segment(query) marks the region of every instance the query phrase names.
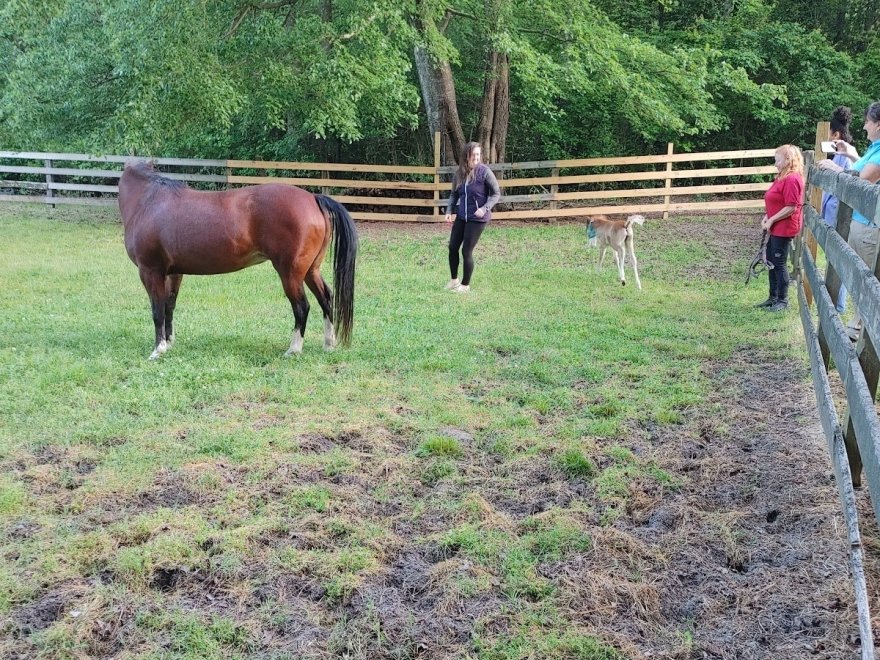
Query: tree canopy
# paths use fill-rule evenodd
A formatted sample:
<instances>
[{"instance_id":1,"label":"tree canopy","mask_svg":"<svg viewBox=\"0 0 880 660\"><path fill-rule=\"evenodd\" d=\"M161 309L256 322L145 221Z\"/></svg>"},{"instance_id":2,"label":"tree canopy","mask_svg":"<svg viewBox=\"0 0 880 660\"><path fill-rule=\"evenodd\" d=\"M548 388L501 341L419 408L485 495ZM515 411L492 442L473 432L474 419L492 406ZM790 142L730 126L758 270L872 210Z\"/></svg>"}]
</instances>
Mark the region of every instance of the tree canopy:
<instances>
[{"instance_id":1,"label":"tree canopy","mask_svg":"<svg viewBox=\"0 0 880 660\"><path fill-rule=\"evenodd\" d=\"M477 139L499 160L639 153L662 150L670 140L681 149L723 149L773 146L786 142L810 146L816 121L827 119L835 105L851 105L857 118L867 103L880 97L880 11L872 0L636 0L626 3L608 0L95 0L0 1L0 149L244 158L429 162L433 130L443 131L447 161L465 140Z\"/></svg>"}]
</instances>

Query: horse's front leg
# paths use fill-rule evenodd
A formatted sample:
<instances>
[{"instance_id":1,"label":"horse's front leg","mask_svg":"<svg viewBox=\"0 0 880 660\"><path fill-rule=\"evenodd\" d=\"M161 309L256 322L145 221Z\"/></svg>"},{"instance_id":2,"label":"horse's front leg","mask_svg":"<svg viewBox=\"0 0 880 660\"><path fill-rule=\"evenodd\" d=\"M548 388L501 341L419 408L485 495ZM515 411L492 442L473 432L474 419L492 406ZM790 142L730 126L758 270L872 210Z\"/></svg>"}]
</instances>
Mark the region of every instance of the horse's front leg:
<instances>
[{"instance_id":1,"label":"horse's front leg","mask_svg":"<svg viewBox=\"0 0 880 660\"><path fill-rule=\"evenodd\" d=\"M614 252L615 262L618 268L619 276L622 285L625 286L626 284L624 268L624 252L622 247L620 248L614 247Z\"/></svg>"},{"instance_id":2,"label":"horse's front leg","mask_svg":"<svg viewBox=\"0 0 880 660\"><path fill-rule=\"evenodd\" d=\"M165 321L164 326L165 330L164 337L169 348L170 348L174 341L173 318L179 291L182 281L182 275L178 274L166 276L166 286Z\"/></svg>"},{"instance_id":3,"label":"horse's front leg","mask_svg":"<svg viewBox=\"0 0 880 660\"><path fill-rule=\"evenodd\" d=\"M138 272L150 299L155 332L154 350L148 358L152 360L156 359L168 349L165 332L165 326L167 294L165 273L157 270L140 267Z\"/></svg>"}]
</instances>

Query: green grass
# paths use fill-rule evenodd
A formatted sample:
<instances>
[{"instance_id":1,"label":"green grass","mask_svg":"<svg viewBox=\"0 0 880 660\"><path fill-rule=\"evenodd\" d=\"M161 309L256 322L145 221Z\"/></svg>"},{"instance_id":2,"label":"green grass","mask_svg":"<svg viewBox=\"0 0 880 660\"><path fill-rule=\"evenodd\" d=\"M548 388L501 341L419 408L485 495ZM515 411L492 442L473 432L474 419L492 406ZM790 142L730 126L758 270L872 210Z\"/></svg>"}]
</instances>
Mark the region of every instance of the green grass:
<instances>
[{"instance_id":1,"label":"green grass","mask_svg":"<svg viewBox=\"0 0 880 660\"><path fill-rule=\"evenodd\" d=\"M0 463L0 517L6 530L30 524L31 533L0 535L0 613L17 612L49 593L71 593L63 611L82 610L82 625L66 617L0 650L53 657L119 653L108 645L116 635L148 657L231 657L283 648L284 631L263 636L266 621L306 621L329 636L315 648L354 648L356 627L341 606L362 601L406 553L437 546L446 554L424 582L442 598L499 599L506 625L474 620L474 643L460 652L483 658L618 658L623 652L573 624L563 606L566 589L543 568L591 551L598 515L609 525L623 512L633 479L674 489L679 478L631 451L629 439L636 429L680 424L705 402L712 386L703 367L749 349L783 359L799 354L796 315L772 316L750 308L763 294L763 285L741 286L750 246L730 259L673 220L640 227L638 247L644 290L618 286L612 266L597 274L580 225L492 226L476 250L477 268L469 295L447 293L444 232L364 229L358 265L354 344L331 353L323 352L319 307L313 303L302 356L285 360L293 319L277 278L267 264L222 277L184 277L176 318L176 344L162 359L150 363L152 329L146 295L122 245L122 231L104 210L0 206ZM589 494L538 514L518 512L517 504L539 490L538 472L557 485L583 481ZM281 597L263 602L256 595L295 578L298 592L315 594L302 611L287 611ZM364 647L388 650L408 633L392 629L362 630ZM160 571L180 571L186 585L163 591L155 584ZM464 443L443 432L447 427L466 430L474 439ZM110 610L115 632L101 637ZM153 614L134 618L135 605Z\"/></svg>"}]
</instances>

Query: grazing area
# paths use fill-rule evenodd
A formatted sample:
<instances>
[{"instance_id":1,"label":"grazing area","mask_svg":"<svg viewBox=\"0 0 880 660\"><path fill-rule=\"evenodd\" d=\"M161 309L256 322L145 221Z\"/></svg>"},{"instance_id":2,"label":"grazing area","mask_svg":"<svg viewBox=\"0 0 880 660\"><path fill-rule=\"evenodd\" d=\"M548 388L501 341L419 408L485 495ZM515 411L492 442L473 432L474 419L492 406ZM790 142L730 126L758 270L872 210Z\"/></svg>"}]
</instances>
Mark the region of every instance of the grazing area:
<instances>
[{"instance_id":1,"label":"grazing area","mask_svg":"<svg viewBox=\"0 0 880 660\"><path fill-rule=\"evenodd\" d=\"M765 296L765 280L742 286L758 233L756 216L650 219L635 235L643 290L620 286L613 264L598 272L582 224L496 224L488 228L474 254L478 264L469 294L447 292L446 226L361 225L352 346L325 353L320 310L313 300L301 356L283 357L294 320L276 274L268 264L216 278L184 277L175 318L175 349L152 362L153 326L146 294L126 254L114 210L5 205L0 214L0 658L468 658L485 660L675 658L852 658L860 648L841 513L816 413L797 314L771 315L751 307Z\"/></svg>"}]
</instances>

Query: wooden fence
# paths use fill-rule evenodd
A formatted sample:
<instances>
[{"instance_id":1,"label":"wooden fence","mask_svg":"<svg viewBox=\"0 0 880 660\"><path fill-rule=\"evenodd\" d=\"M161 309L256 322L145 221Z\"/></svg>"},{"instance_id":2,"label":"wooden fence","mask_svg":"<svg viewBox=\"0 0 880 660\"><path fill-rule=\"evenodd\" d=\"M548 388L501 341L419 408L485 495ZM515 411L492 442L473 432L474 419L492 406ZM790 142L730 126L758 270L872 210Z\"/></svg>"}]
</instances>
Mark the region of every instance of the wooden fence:
<instances>
[{"instance_id":1,"label":"wooden fence","mask_svg":"<svg viewBox=\"0 0 880 660\"><path fill-rule=\"evenodd\" d=\"M502 188L504 206L492 214L495 219L544 219L600 213L647 213L691 212L727 209L763 209L763 195L776 169L765 161L773 157L774 149L676 154L670 143L666 154L491 164ZM153 159L165 176L203 186L218 188L269 182L289 183L331 196L350 207L355 220L425 222L441 222L454 167L440 166L440 139L436 133L432 166L415 166L166 158ZM133 157L79 154L0 151L0 201L25 201L58 204L114 205L122 164Z\"/></svg>"},{"instance_id":2,"label":"wooden fence","mask_svg":"<svg viewBox=\"0 0 880 660\"><path fill-rule=\"evenodd\" d=\"M863 659L874 658L874 648L863 563L863 549L860 537L854 489L861 486L863 469L876 517L880 522L880 422L874 405L880 366L874 343L880 336L880 263L866 264L847 243L853 208L880 225L880 185L873 185L847 173L835 173L817 168L813 163L814 152L807 152L808 178L804 210L805 230L796 242L794 254L801 319L809 353L819 413L829 450L847 524L851 565L858 607ZM853 346L835 309L842 283L862 317L862 331L857 343ZM821 191L830 192L840 199L836 229L826 225L814 204L821 201ZM840 377L845 396L844 414L838 415L829 378L832 361ZM824 251L827 264L823 277L816 264L816 245Z\"/></svg>"}]
</instances>

